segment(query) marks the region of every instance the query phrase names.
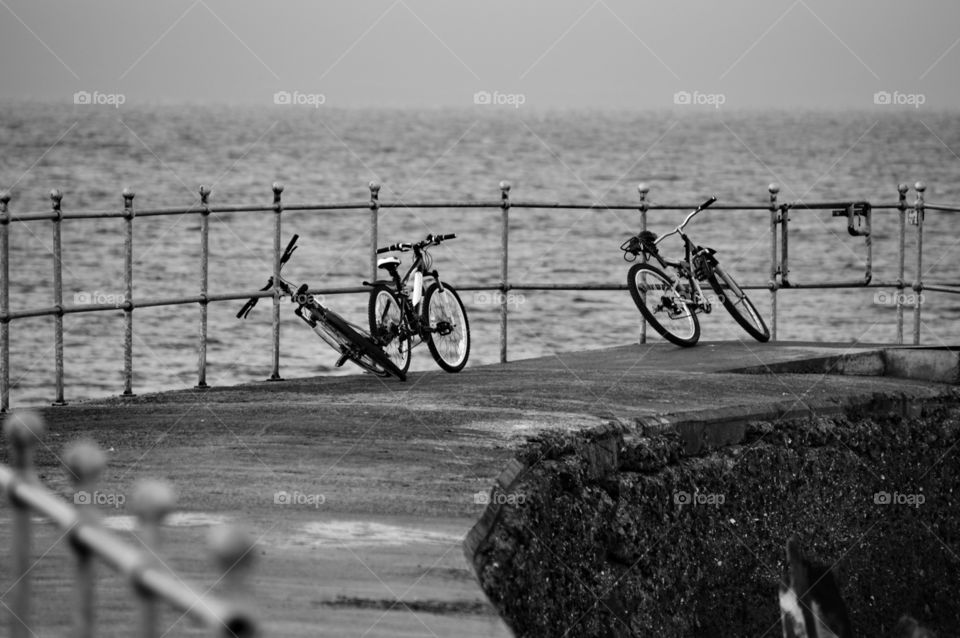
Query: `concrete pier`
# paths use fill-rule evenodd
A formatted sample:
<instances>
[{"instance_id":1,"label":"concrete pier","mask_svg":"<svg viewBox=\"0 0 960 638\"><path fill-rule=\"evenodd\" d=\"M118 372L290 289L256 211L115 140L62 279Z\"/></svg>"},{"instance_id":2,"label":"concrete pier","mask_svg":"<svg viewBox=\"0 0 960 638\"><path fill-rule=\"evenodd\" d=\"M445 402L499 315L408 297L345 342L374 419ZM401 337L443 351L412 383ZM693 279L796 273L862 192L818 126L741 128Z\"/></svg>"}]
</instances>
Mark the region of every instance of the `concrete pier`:
<instances>
[{"instance_id":1,"label":"concrete pier","mask_svg":"<svg viewBox=\"0 0 960 638\"><path fill-rule=\"evenodd\" d=\"M806 343L705 342L688 350L666 345L633 345L466 369L461 374L412 373L406 383L364 375L289 380L82 402L43 410L50 431L38 459L46 484L68 496L69 484L57 457L64 444L79 437L93 438L110 456L101 489L125 495L136 478L159 477L175 483L185 513L165 531L163 555L178 572L201 581L205 566L195 564L210 523L227 520L244 523L258 541L260 557L252 578L265 636L510 636L509 631L488 603L464 557L463 541L484 513L490 488L510 463L518 446L545 430L577 431L613 423L628 429L677 429L689 451L736 442L745 422L835 413L867 405L888 405L892 411L955 397L959 366L954 349ZM52 529L42 526L35 551L48 554L36 565L40 635L68 625L69 615L55 601L70 589L66 558ZM98 596L106 607L99 614L105 635L124 635L123 588L107 580ZM130 526L125 509L104 509L105 523L120 530ZM9 588L9 571L0 568L0 592ZM0 538L10 521L0 515Z\"/></svg>"}]
</instances>

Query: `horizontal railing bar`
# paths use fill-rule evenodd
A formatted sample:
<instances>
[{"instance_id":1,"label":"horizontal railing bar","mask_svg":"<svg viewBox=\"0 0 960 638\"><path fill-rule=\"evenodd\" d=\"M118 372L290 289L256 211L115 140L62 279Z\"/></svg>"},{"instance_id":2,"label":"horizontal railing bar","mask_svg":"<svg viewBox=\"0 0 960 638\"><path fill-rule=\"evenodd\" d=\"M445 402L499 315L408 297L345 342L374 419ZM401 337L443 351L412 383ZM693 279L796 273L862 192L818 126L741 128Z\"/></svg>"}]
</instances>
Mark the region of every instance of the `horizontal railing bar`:
<instances>
[{"instance_id":1,"label":"horizontal railing bar","mask_svg":"<svg viewBox=\"0 0 960 638\"><path fill-rule=\"evenodd\" d=\"M928 290L931 291L940 292L952 294L960 294L960 285L956 285L956 287L946 287L943 285L930 285L924 282L923 287L924 292Z\"/></svg>"},{"instance_id":2,"label":"horizontal railing bar","mask_svg":"<svg viewBox=\"0 0 960 638\"><path fill-rule=\"evenodd\" d=\"M46 307L16 311L0 315L0 321L10 321L28 318L94 312L134 310L140 308L219 302L272 297L272 291L253 290L194 296L139 300L135 302L125 302L118 304L92 304L58 307ZM626 284L580 283L544 283L535 282L509 284L506 290L535 290L608 291L627 290ZM857 282L836 282L792 283L788 286L780 286L779 289L792 289L883 288L910 287L910 282L884 281L873 281L868 284ZM368 293L371 287L308 288L308 294L327 295L339 295ZM960 294L960 283L947 282L929 285L925 284L923 289ZM455 285L459 291L500 291L503 287L493 284ZM742 284L741 288L749 290L770 290L769 283ZM955 288L942 288L949 285Z\"/></svg>"},{"instance_id":3,"label":"horizontal railing bar","mask_svg":"<svg viewBox=\"0 0 960 638\"><path fill-rule=\"evenodd\" d=\"M219 214L253 212L267 213L276 210L271 205L247 205L211 206L207 209L198 204L188 207L144 209L136 211L135 217L150 217L208 213ZM119 211L40 212L11 213L9 219L16 222L46 221L58 219L69 220L123 218L128 214L123 211ZM515 209L598 210L640 210L640 205L635 203L621 204L603 204L595 203L585 204L531 201L511 201L509 207ZM443 201L437 202L379 202L378 207L384 209L502 208L502 201ZM370 210L370 202L343 202L324 204L300 203L283 204L283 211L288 212ZM844 208L858 202L822 202L818 203L786 203L791 210L820 210ZM744 211L769 211L769 205L732 203L734 204L713 204L711 210ZM698 204L682 205L664 205L646 204L646 211L679 211L695 209ZM948 212L960 212L960 208L926 204L927 209ZM874 210L899 210L899 204L881 204L870 206Z\"/></svg>"},{"instance_id":4,"label":"horizontal railing bar","mask_svg":"<svg viewBox=\"0 0 960 638\"><path fill-rule=\"evenodd\" d=\"M944 212L960 212L960 208L943 205L940 205L924 203L924 208L928 210L932 210Z\"/></svg>"},{"instance_id":5,"label":"horizontal railing bar","mask_svg":"<svg viewBox=\"0 0 960 638\"><path fill-rule=\"evenodd\" d=\"M0 315L0 321L11 321L17 319L21 319L38 317L56 315L60 313L62 310L55 307L44 307L42 308L38 308L12 312Z\"/></svg>"}]
</instances>

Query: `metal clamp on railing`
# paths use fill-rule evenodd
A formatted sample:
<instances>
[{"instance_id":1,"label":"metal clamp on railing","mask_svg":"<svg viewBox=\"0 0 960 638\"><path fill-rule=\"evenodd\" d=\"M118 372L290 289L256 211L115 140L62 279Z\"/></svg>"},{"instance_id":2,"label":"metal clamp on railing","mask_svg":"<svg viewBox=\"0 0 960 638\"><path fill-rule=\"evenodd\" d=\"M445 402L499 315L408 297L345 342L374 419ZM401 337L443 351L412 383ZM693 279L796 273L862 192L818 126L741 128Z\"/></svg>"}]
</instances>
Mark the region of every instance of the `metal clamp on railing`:
<instances>
[{"instance_id":1,"label":"metal clamp on railing","mask_svg":"<svg viewBox=\"0 0 960 638\"><path fill-rule=\"evenodd\" d=\"M847 217L847 232L852 236L869 236L871 233L871 215L872 207L869 202L861 201L863 202L853 202L842 209L833 211L833 217Z\"/></svg>"}]
</instances>

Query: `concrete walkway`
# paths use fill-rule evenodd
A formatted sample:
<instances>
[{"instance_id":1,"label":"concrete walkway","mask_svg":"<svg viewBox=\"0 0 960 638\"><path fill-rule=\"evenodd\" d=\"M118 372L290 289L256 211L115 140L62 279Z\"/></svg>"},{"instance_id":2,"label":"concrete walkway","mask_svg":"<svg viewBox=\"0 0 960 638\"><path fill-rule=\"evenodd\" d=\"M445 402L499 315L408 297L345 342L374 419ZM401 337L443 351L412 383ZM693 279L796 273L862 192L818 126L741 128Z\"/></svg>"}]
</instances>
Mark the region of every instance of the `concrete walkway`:
<instances>
[{"instance_id":1,"label":"concrete walkway","mask_svg":"<svg viewBox=\"0 0 960 638\"><path fill-rule=\"evenodd\" d=\"M230 520L244 523L259 540L262 555L253 577L266 636L509 636L509 632L489 606L463 556L462 540L484 511L483 497L524 439L546 429L584 429L614 421L628 428L685 427L692 447L725 441L721 425L756 418L772 419L839 410L877 400L922 401L953 395L957 366L956 351L912 349L906 354L869 346L723 342L682 349L667 345L627 346L467 369L453 376L442 372L412 373L406 383L369 376L299 379L90 402L44 410L51 430L39 459L46 483L67 496L70 490L55 455L64 443L82 435L96 440L111 456L101 490L129 495L133 480L144 477L169 478L179 489L181 507L194 515L167 529L165 548L172 564L193 582L208 583L215 579L198 546L210 521ZM70 586L63 578L67 553L56 548L59 534L44 527L36 548L50 552L37 569L40 592L64 594ZM68 622L62 605L54 605L40 618L52 628ZM101 600L130 599L122 583L105 582ZM102 613L107 627L124 613L119 602ZM121 529L129 523L118 509L107 522ZM9 585L7 571L0 569L0 592ZM10 520L0 517L0 537Z\"/></svg>"}]
</instances>

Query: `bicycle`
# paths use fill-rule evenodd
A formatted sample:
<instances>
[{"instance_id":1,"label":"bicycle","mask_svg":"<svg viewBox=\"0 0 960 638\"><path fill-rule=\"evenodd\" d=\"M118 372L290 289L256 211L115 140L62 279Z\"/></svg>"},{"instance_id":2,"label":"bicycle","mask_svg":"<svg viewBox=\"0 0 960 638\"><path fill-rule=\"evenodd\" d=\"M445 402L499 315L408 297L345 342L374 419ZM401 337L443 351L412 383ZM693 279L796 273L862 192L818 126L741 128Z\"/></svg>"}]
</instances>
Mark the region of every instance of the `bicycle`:
<instances>
[{"instance_id":1,"label":"bicycle","mask_svg":"<svg viewBox=\"0 0 960 638\"><path fill-rule=\"evenodd\" d=\"M275 281L282 297L287 296L298 306L293 312L310 326L318 336L340 354L336 367L340 367L348 360L378 376L395 376L402 381L406 379L406 370L399 369L387 355L372 339L335 312L327 308L312 295L307 284L303 284L298 287L293 283L281 277ZM299 236L295 234L282 254L280 261L281 268L287 263L296 249ZM238 319L245 319L261 297L251 297L236 315ZM271 276L266 285L261 291L267 291L274 287L274 278Z\"/></svg>"},{"instance_id":2,"label":"bicycle","mask_svg":"<svg viewBox=\"0 0 960 638\"><path fill-rule=\"evenodd\" d=\"M704 294L699 282L706 281L719 298L723 306L744 330L757 341L766 342L771 336L763 319L743 290L729 273L719 265L714 249L695 245L683 230L695 216L715 202L717 197L711 197L693 211L672 231L659 237L651 231L644 231L623 243L621 247L625 261L634 262L639 254L644 256L644 262L633 265L628 272L627 283L631 296L645 319L659 334L676 345L687 347L695 345L700 338L699 312L710 313L712 309L711 303ZM658 246L666 238L675 234L679 235L684 243L685 254L683 260L670 260L661 255ZM650 257L660 264L660 268L647 262ZM674 276L664 271L674 271Z\"/></svg>"},{"instance_id":3,"label":"bicycle","mask_svg":"<svg viewBox=\"0 0 960 638\"><path fill-rule=\"evenodd\" d=\"M429 234L425 239L415 243L400 243L378 249L377 254L413 251L415 260L402 278L399 273L401 261L397 255L378 259L378 268L387 272L390 279L362 283L372 287L368 305L368 310L371 336L400 370L406 372L410 366L411 348L425 341L434 360L445 371L453 373L462 370L468 359L470 351L470 332L467 314L457 291L449 284L441 281L428 249L445 241L456 238L456 234L438 235ZM434 281L424 290L424 278L429 278Z\"/></svg>"}]
</instances>

